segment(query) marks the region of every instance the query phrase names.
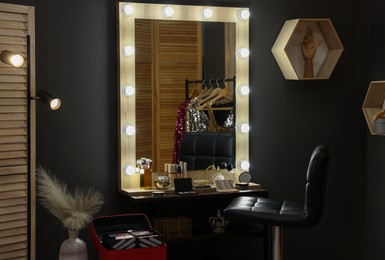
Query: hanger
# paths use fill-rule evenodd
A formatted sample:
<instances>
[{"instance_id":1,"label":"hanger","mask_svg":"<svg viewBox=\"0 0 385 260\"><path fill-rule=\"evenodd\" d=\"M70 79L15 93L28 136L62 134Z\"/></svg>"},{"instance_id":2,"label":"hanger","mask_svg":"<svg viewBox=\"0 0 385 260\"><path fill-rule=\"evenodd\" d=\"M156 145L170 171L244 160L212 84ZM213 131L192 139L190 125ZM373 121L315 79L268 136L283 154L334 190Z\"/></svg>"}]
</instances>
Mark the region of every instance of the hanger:
<instances>
[{"instance_id":1,"label":"hanger","mask_svg":"<svg viewBox=\"0 0 385 260\"><path fill-rule=\"evenodd\" d=\"M201 92L198 96L195 96L200 100L201 100L205 98L211 94L214 89L210 86L212 85L208 85L210 82L210 80L203 80L202 83L203 88Z\"/></svg>"},{"instance_id":2,"label":"hanger","mask_svg":"<svg viewBox=\"0 0 385 260\"><path fill-rule=\"evenodd\" d=\"M193 88L190 95L189 96L190 99L198 96L200 93L198 89L198 85L196 81L193 81Z\"/></svg>"},{"instance_id":3,"label":"hanger","mask_svg":"<svg viewBox=\"0 0 385 260\"><path fill-rule=\"evenodd\" d=\"M224 86L222 89L221 87L214 89L214 91L208 96L200 101L201 105L198 109L199 110L206 108L209 105L213 103L217 100L222 98L226 98L230 100L231 102L233 99L233 94L230 88L224 84L225 80L224 78L223 82Z\"/></svg>"}]
</instances>

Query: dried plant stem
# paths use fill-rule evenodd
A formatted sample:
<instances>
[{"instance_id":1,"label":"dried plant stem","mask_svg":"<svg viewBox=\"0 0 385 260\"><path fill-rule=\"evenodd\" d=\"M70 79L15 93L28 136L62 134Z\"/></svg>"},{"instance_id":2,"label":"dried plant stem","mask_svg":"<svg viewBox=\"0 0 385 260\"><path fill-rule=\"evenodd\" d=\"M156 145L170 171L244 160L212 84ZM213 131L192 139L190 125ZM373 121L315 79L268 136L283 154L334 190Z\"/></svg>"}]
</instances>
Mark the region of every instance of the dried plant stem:
<instances>
[{"instance_id":1,"label":"dried plant stem","mask_svg":"<svg viewBox=\"0 0 385 260\"><path fill-rule=\"evenodd\" d=\"M41 166L39 166L36 171L37 179L37 196L43 207L44 207L53 215L62 221L64 227L70 230L79 230L87 226L92 219L92 218L100 209L104 202L101 194L93 189L83 190L77 188L72 192L67 189L67 185L65 183L61 182L47 169Z\"/></svg>"}]
</instances>

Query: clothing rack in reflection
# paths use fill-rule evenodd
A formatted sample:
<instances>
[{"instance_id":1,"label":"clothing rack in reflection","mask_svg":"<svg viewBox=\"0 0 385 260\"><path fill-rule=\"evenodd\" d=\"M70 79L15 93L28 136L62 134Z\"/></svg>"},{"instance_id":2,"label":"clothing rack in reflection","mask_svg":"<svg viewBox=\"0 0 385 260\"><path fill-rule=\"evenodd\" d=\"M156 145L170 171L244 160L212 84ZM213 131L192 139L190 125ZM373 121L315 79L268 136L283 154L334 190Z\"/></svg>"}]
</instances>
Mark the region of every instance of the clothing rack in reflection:
<instances>
[{"instance_id":1,"label":"clothing rack in reflection","mask_svg":"<svg viewBox=\"0 0 385 260\"><path fill-rule=\"evenodd\" d=\"M236 80L235 76L231 78L217 79L210 79L194 80L190 80L186 79L185 82L186 100L189 99L189 84L202 84L203 89L211 88L224 87L226 82L233 82L233 90L235 91Z\"/></svg>"},{"instance_id":2,"label":"clothing rack in reflection","mask_svg":"<svg viewBox=\"0 0 385 260\"><path fill-rule=\"evenodd\" d=\"M214 127L215 131L229 131L234 127L222 126L227 122L232 121L235 117L235 104L236 106L235 97L236 80L235 76L231 78L214 79L190 80L186 79L185 84L186 90L186 101L194 99L197 97L199 102L198 110L204 110L210 121L210 126ZM189 89L190 84L194 84L194 89ZM203 90L208 90L213 91L208 94ZM202 84L202 88L197 84ZM194 93L197 89L199 93ZM203 98L199 95L203 93ZM229 82L233 84L225 84Z\"/></svg>"}]
</instances>

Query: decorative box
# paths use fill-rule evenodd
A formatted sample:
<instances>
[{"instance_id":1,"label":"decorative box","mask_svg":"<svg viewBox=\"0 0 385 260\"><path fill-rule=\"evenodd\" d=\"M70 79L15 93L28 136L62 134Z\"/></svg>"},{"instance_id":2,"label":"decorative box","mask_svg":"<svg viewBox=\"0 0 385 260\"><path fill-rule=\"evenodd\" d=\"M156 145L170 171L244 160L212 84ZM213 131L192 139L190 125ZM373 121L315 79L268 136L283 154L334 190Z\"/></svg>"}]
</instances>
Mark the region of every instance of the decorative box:
<instances>
[{"instance_id":1,"label":"decorative box","mask_svg":"<svg viewBox=\"0 0 385 260\"><path fill-rule=\"evenodd\" d=\"M117 260L123 259L138 260L167 260L167 247L163 240L163 238L156 230L152 229L151 225L146 215L137 213L139 214L128 214L96 217L89 225L89 229L94 245L99 253L99 260L106 260L110 259Z\"/></svg>"},{"instance_id":2,"label":"decorative box","mask_svg":"<svg viewBox=\"0 0 385 260\"><path fill-rule=\"evenodd\" d=\"M176 237L186 237L191 236L192 232L191 223L191 218L183 217L173 217L171 218L166 218L154 219L154 223L155 229L162 233L165 237L169 238Z\"/></svg>"}]
</instances>

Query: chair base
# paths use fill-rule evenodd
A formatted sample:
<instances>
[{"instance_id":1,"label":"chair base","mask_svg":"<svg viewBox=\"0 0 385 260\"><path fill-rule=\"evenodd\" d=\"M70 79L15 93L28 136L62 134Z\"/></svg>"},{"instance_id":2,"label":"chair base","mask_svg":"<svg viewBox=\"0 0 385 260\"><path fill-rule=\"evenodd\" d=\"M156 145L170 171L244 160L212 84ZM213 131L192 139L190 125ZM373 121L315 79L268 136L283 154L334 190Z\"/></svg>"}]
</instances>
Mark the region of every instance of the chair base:
<instances>
[{"instance_id":1,"label":"chair base","mask_svg":"<svg viewBox=\"0 0 385 260\"><path fill-rule=\"evenodd\" d=\"M283 259L282 252L282 228L279 226L273 226L272 229L272 251L273 249L272 256L272 260L281 260Z\"/></svg>"}]
</instances>

